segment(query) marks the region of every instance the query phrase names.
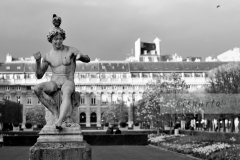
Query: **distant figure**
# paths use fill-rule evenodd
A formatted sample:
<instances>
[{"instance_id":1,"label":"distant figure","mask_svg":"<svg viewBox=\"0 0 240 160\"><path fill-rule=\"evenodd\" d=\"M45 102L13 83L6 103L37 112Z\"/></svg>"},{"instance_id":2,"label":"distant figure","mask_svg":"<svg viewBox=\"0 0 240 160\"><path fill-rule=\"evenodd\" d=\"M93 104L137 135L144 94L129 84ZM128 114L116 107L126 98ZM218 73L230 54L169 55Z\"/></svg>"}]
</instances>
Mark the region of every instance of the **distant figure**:
<instances>
[{"instance_id":1,"label":"distant figure","mask_svg":"<svg viewBox=\"0 0 240 160\"><path fill-rule=\"evenodd\" d=\"M106 133L107 134L113 134L114 132L113 131L113 127L114 126L110 125L107 130Z\"/></svg>"},{"instance_id":2,"label":"distant figure","mask_svg":"<svg viewBox=\"0 0 240 160\"><path fill-rule=\"evenodd\" d=\"M219 8L221 6L219 5L216 7Z\"/></svg>"},{"instance_id":3,"label":"distant figure","mask_svg":"<svg viewBox=\"0 0 240 160\"><path fill-rule=\"evenodd\" d=\"M121 131L118 127L115 132L115 134L121 134Z\"/></svg>"}]
</instances>

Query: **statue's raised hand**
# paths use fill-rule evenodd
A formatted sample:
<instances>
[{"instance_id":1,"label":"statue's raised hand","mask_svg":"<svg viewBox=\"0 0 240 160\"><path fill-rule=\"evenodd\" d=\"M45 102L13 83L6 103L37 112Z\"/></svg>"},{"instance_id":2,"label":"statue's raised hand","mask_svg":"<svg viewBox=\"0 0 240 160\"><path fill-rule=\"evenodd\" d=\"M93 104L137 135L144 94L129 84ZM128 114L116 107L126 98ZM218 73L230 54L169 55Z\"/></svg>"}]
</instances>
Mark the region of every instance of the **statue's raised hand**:
<instances>
[{"instance_id":1,"label":"statue's raised hand","mask_svg":"<svg viewBox=\"0 0 240 160\"><path fill-rule=\"evenodd\" d=\"M33 55L36 60L37 61L41 60L41 53L39 52L34 53Z\"/></svg>"},{"instance_id":2,"label":"statue's raised hand","mask_svg":"<svg viewBox=\"0 0 240 160\"><path fill-rule=\"evenodd\" d=\"M81 61L86 63L90 62L90 59L88 55L81 55L79 59Z\"/></svg>"}]
</instances>

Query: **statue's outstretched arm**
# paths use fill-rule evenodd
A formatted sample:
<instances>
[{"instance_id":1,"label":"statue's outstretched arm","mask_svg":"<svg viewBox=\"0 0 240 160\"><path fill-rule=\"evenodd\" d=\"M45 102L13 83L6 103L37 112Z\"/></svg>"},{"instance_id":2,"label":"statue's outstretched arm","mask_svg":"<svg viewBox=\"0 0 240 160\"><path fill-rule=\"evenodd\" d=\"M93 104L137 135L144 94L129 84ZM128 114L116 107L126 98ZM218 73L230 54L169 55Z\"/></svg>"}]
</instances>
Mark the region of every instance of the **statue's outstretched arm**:
<instances>
[{"instance_id":1,"label":"statue's outstretched arm","mask_svg":"<svg viewBox=\"0 0 240 160\"><path fill-rule=\"evenodd\" d=\"M74 48L72 48L72 52L73 54L76 58L76 60L79 60L86 63L90 62L90 59L88 55L83 55L78 49Z\"/></svg>"},{"instance_id":2,"label":"statue's outstretched arm","mask_svg":"<svg viewBox=\"0 0 240 160\"><path fill-rule=\"evenodd\" d=\"M36 59L36 64L35 66L36 68L35 72L37 79L41 79L47 70L49 65L46 59L46 56L43 57L42 62L41 61L41 54L42 53L38 52L34 54L34 58Z\"/></svg>"}]
</instances>

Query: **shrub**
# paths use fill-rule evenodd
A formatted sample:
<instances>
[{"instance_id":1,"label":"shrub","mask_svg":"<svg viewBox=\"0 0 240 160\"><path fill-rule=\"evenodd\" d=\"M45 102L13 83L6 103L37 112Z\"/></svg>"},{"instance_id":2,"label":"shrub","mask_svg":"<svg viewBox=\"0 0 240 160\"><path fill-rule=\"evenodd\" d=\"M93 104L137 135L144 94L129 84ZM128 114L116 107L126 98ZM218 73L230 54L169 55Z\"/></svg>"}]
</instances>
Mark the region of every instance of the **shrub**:
<instances>
[{"instance_id":1,"label":"shrub","mask_svg":"<svg viewBox=\"0 0 240 160\"><path fill-rule=\"evenodd\" d=\"M25 124L26 129L27 128L28 129L32 128L32 124L28 122Z\"/></svg>"},{"instance_id":2,"label":"shrub","mask_svg":"<svg viewBox=\"0 0 240 160\"><path fill-rule=\"evenodd\" d=\"M37 124L37 128L41 129L42 127L43 129L43 124Z\"/></svg>"},{"instance_id":3,"label":"shrub","mask_svg":"<svg viewBox=\"0 0 240 160\"><path fill-rule=\"evenodd\" d=\"M126 122L120 122L120 127L124 128L128 125L127 124Z\"/></svg>"},{"instance_id":4,"label":"shrub","mask_svg":"<svg viewBox=\"0 0 240 160\"><path fill-rule=\"evenodd\" d=\"M135 126L139 126L139 122L135 122L134 125Z\"/></svg>"},{"instance_id":5,"label":"shrub","mask_svg":"<svg viewBox=\"0 0 240 160\"><path fill-rule=\"evenodd\" d=\"M108 127L109 125L109 123L105 123L105 127Z\"/></svg>"}]
</instances>

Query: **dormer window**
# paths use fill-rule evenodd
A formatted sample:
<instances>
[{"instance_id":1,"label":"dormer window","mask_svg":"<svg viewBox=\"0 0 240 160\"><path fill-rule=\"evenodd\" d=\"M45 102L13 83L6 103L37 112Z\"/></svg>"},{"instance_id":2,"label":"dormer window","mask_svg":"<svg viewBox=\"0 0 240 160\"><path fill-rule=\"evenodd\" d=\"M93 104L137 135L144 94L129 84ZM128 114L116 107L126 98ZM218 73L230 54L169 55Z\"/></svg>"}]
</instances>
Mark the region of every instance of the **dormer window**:
<instances>
[{"instance_id":1,"label":"dormer window","mask_svg":"<svg viewBox=\"0 0 240 160\"><path fill-rule=\"evenodd\" d=\"M114 65L113 67L112 65L112 69L115 69Z\"/></svg>"},{"instance_id":2,"label":"dormer window","mask_svg":"<svg viewBox=\"0 0 240 160\"><path fill-rule=\"evenodd\" d=\"M122 69L125 69L124 65L123 67L122 65Z\"/></svg>"},{"instance_id":3,"label":"dormer window","mask_svg":"<svg viewBox=\"0 0 240 160\"><path fill-rule=\"evenodd\" d=\"M10 66L6 66L6 69L9 70L10 68Z\"/></svg>"},{"instance_id":4,"label":"dormer window","mask_svg":"<svg viewBox=\"0 0 240 160\"><path fill-rule=\"evenodd\" d=\"M85 66L82 66L82 69L85 69Z\"/></svg>"},{"instance_id":5,"label":"dormer window","mask_svg":"<svg viewBox=\"0 0 240 160\"><path fill-rule=\"evenodd\" d=\"M102 69L106 69L105 66L102 66Z\"/></svg>"},{"instance_id":6,"label":"dormer window","mask_svg":"<svg viewBox=\"0 0 240 160\"><path fill-rule=\"evenodd\" d=\"M21 69L21 66L17 66L17 69Z\"/></svg>"},{"instance_id":7,"label":"dormer window","mask_svg":"<svg viewBox=\"0 0 240 160\"><path fill-rule=\"evenodd\" d=\"M93 69L95 69L95 66L92 66Z\"/></svg>"}]
</instances>

